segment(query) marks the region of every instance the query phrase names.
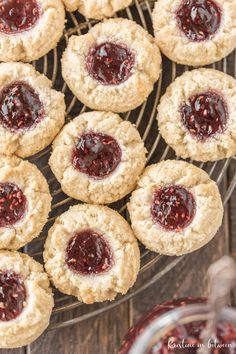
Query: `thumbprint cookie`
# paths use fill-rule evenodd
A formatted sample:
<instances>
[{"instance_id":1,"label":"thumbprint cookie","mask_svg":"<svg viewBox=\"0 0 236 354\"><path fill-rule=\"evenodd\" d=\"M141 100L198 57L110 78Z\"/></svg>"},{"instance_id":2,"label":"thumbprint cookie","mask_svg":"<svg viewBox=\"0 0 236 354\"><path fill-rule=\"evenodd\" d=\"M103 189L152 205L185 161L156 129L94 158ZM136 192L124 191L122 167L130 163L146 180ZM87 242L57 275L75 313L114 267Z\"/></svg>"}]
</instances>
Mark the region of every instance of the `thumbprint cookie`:
<instances>
[{"instance_id":1,"label":"thumbprint cookie","mask_svg":"<svg viewBox=\"0 0 236 354\"><path fill-rule=\"evenodd\" d=\"M170 59L180 64L191 65L195 66L206 65L220 60L226 56L236 48L236 2L231 0L160 0L155 3L153 14L153 24L156 41L162 52Z\"/></svg>"},{"instance_id":2,"label":"thumbprint cookie","mask_svg":"<svg viewBox=\"0 0 236 354\"><path fill-rule=\"evenodd\" d=\"M94 112L96 111L82 114L67 124L55 140L53 144L53 151L49 163L54 174L60 183L64 192L71 197L85 202L99 204L105 204L114 202L120 199L129 193L134 189L138 179L145 166L146 158L146 151L142 140L137 130L130 122L122 120L117 114L105 112Z\"/></svg>"},{"instance_id":3,"label":"thumbprint cookie","mask_svg":"<svg viewBox=\"0 0 236 354\"><path fill-rule=\"evenodd\" d=\"M118 293L125 294L133 285L136 279L140 264L140 254L137 241L129 225L123 217L115 211L104 206L88 205L80 205L72 207L66 212L57 218L56 222L50 230L45 245L44 257L46 270L55 286L62 292L66 294L75 296L81 301L88 303L100 302L114 299Z\"/></svg>"},{"instance_id":4,"label":"thumbprint cookie","mask_svg":"<svg viewBox=\"0 0 236 354\"><path fill-rule=\"evenodd\" d=\"M24 246L34 238L38 236L47 220L51 205L51 198L46 180L36 166L28 162L15 157L0 156L0 249L18 249Z\"/></svg>"},{"instance_id":5,"label":"thumbprint cookie","mask_svg":"<svg viewBox=\"0 0 236 354\"><path fill-rule=\"evenodd\" d=\"M141 105L146 99L153 89L154 83L158 80L161 69L161 59L160 52L151 35L140 26L132 21L120 18L107 20L94 26L87 34L78 36L72 36L62 58L62 72L64 79L73 93L80 101L91 109L118 112L123 112L131 110Z\"/></svg>"},{"instance_id":6,"label":"thumbprint cookie","mask_svg":"<svg viewBox=\"0 0 236 354\"><path fill-rule=\"evenodd\" d=\"M158 253L171 256L187 254L200 248L209 242L214 236L221 225L223 213L223 208L221 199L218 188L215 182L211 180L207 173L201 169L186 162L180 161L172 161L168 160L148 167L138 182L138 187L132 194L128 208L131 219L132 227L138 239L149 249Z\"/></svg>"},{"instance_id":7,"label":"thumbprint cookie","mask_svg":"<svg viewBox=\"0 0 236 354\"><path fill-rule=\"evenodd\" d=\"M230 76L219 71L211 69L200 69L184 73L171 84L162 98L158 110L158 115L157 117L160 131L167 144L173 148L178 156L199 161L213 161L231 157L236 153L236 80Z\"/></svg>"},{"instance_id":8,"label":"thumbprint cookie","mask_svg":"<svg viewBox=\"0 0 236 354\"><path fill-rule=\"evenodd\" d=\"M65 118L65 108L64 95L51 88L52 84L47 77L37 72L31 64L15 63L2 63L0 66L0 153L8 155L15 154L23 158L33 155L49 145L63 126Z\"/></svg>"},{"instance_id":9,"label":"thumbprint cookie","mask_svg":"<svg viewBox=\"0 0 236 354\"><path fill-rule=\"evenodd\" d=\"M62 1L60 0L0 0L0 61L8 62L11 61L19 61L30 62L38 59L48 53L51 49L55 48L62 35L65 21L65 13Z\"/></svg>"},{"instance_id":10,"label":"thumbprint cookie","mask_svg":"<svg viewBox=\"0 0 236 354\"><path fill-rule=\"evenodd\" d=\"M27 255L14 251L0 251L0 348L17 348L29 344L39 337L48 325L54 303L53 298L52 291L49 285L48 275L44 272L42 265L37 262Z\"/></svg>"}]
</instances>

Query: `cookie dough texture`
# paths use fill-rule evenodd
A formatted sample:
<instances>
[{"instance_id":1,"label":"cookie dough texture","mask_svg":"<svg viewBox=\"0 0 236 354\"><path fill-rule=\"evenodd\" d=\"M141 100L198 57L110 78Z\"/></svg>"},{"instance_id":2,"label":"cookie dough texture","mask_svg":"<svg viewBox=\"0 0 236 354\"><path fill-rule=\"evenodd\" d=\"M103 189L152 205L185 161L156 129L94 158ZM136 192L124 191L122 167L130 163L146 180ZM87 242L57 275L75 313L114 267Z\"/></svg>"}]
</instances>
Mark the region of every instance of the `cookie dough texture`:
<instances>
[{"instance_id":1,"label":"cookie dough texture","mask_svg":"<svg viewBox=\"0 0 236 354\"><path fill-rule=\"evenodd\" d=\"M30 64L16 63L2 63L0 66L0 92L5 87L15 82L24 82L32 87L38 95L44 107L45 115L39 123L30 129L23 131L12 132L10 129L6 129L0 122L0 154L10 155L15 154L23 158L30 156L40 151L49 145L63 126L65 118L65 109L64 94L52 89L52 82L45 76L36 71Z\"/></svg>"},{"instance_id":2,"label":"cookie dough texture","mask_svg":"<svg viewBox=\"0 0 236 354\"><path fill-rule=\"evenodd\" d=\"M147 98L153 89L154 83L158 80L161 69L161 59L160 52L151 35L135 22L120 18L107 20L94 26L87 34L79 36L72 36L69 40L68 46L64 53L62 60L62 72L64 79L75 96L84 104L92 109L98 110L118 112L123 112L131 110L142 104ZM90 49L106 42L110 42L124 45L135 53L135 62L129 78L124 82L118 85L103 85L94 79L88 74L86 66L86 59L89 53Z\"/></svg>"},{"instance_id":3,"label":"cookie dough texture","mask_svg":"<svg viewBox=\"0 0 236 354\"><path fill-rule=\"evenodd\" d=\"M29 344L39 337L49 324L50 317L54 303L52 293L47 275L44 271L42 265L35 261L27 255L18 252L0 251L0 271L12 271L19 274L23 278L27 293L26 305L22 312L16 319L5 322L0 320L0 348L17 348Z\"/></svg>"},{"instance_id":4,"label":"cookie dough texture","mask_svg":"<svg viewBox=\"0 0 236 354\"><path fill-rule=\"evenodd\" d=\"M10 157L0 156L0 183L14 183L21 189L27 200L26 211L25 215L12 227L0 227L0 249L18 249L22 247L39 235L47 220L51 205L51 198L46 180L36 166L26 161L24 161L16 157Z\"/></svg>"},{"instance_id":5,"label":"cookie dough texture","mask_svg":"<svg viewBox=\"0 0 236 354\"><path fill-rule=\"evenodd\" d=\"M134 283L137 277L140 265L140 254L137 241L129 225L122 216L115 211L105 206L87 205L78 205L73 207L56 219L56 222L50 230L45 245L44 257L46 270L54 284L60 291L69 295L74 295L80 300L86 303L100 302L114 299L118 293L125 294ZM81 275L70 270L65 261L65 253L69 240L78 232L86 229L93 229L102 234L104 238L109 245L113 254L113 259L114 263L111 269L106 272L93 275Z\"/></svg>"},{"instance_id":6,"label":"cookie dough texture","mask_svg":"<svg viewBox=\"0 0 236 354\"><path fill-rule=\"evenodd\" d=\"M212 181L206 172L191 164L181 161L171 161L169 160L147 167L142 177L140 178L137 189L133 193L128 208L130 215L133 229L138 239L149 249L158 253L171 256L187 254L200 248L209 242L214 236L221 225L223 214L223 208L221 198L216 183ZM151 211L151 206L153 194L156 189L162 188L169 185L179 185L185 188L192 193L196 202L196 213L191 223L186 228L179 232L170 231L166 230L152 220Z\"/></svg>"},{"instance_id":7,"label":"cookie dough texture","mask_svg":"<svg viewBox=\"0 0 236 354\"><path fill-rule=\"evenodd\" d=\"M235 49L236 45L236 2L231 0L215 0L222 10L222 19L221 24L217 32L209 39L205 41L199 42L190 41L181 30L178 26L175 13L181 4L183 0L158 0L155 4L153 15L153 23L156 42L163 53L170 59L180 64L197 66L200 65L206 65L220 60L226 56Z\"/></svg>"},{"instance_id":8,"label":"cookie dough texture","mask_svg":"<svg viewBox=\"0 0 236 354\"><path fill-rule=\"evenodd\" d=\"M63 4L61 0L38 0L38 2L42 12L41 16L34 27L33 27L27 31L14 34L6 34L2 32L0 34L0 61L6 62L15 61L32 62L30 61L36 60L45 55L52 49L55 48L61 37L62 36L65 22L65 13Z\"/></svg>"},{"instance_id":9,"label":"cookie dough texture","mask_svg":"<svg viewBox=\"0 0 236 354\"><path fill-rule=\"evenodd\" d=\"M116 12L123 9L127 7L131 4L132 0L63 0L67 10L69 11L73 11L77 10L87 18L100 19L113 16Z\"/></svg>"},{"instance_id":10,"label":"cookie dough texture","mask_svg":"<svg viewBox=\"0 0 236 354\"><path fill-rule=\"evenodd\" d=\"M137 129L128 121L123 121L117 114L106 112L94 112L96 111L82 114L66 125L53 144L53 151L49 163L52 170L59 182L61 183L62 189L65 193L73 198L81 200L85 202L99 204L105 204L114 202L120 199L129 193L134 189L138 179L145 166L146 158L146 150ZM106 134L111 136L116 140L120 147L122 152L121 161L115 170L109 175L104 178L99 180L91 178L73 167L72 162L72 152L78 139L84 132L92 132Z\"/></svg>"},{"instance_id":11,"label":"cookie dough texture","mask_svg":"<svg viewBox=\"0 0 236 354\"><path fill-rule=\"evenodd\" d=\"M174 81L168 88L161 100L158 110L158 114L157 118L160 131L167 144L171 146L175 151L177 156L184 158L190 158L199 161L213 161L231 157L236 153L236 80L230 76L216 70L210 69L199 69L185 73ZM228 108L228 120L226 130L221 134L217 134L202 141L191 135L187 129L182 125L181 119L180 106L186 102L189 102L189 98L193 95L203 93L211 90L220 94L223 98Z\"/></svg>"}]
</instances>

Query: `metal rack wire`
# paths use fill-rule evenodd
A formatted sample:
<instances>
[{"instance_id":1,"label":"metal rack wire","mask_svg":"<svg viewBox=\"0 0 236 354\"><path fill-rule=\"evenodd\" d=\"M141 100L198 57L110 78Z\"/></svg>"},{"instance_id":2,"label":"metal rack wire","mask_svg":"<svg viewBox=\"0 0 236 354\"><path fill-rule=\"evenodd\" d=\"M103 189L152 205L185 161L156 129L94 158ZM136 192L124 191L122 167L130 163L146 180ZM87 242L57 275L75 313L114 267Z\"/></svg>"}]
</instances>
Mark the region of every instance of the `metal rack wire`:
<instances>
[{"instance_id":1,"label":"metal rack wire","mask_svg":"<svg viewBox=\"0 0 236 354\"><path fill-rule=\"evenodd\" d=\"M106 311L133 297L150 286L172 269L181 261L182 257L166 257L147 251L141 245L141 269L137 282L131 291L126 296L118 297L114 302L94 305L83 305L74 298L60 294L55 289L55 305L49 329L56 329L80 322ZM175 158L173 151L164 143L158 131L156 121L156 111L160 96L164 93L167 86L178 76L190 68L177 65L163 57L163 73L147 101L139 108L123 115L124 119L129 120L137 126L148 150L148 164L169 158ZM34 63L36 69L42 72L51 79L55 88L64 92L66 96L67 110L67 121L88 109L77 100L68 89L61 76L60 59L69 39L72 34L85 34L96 21L88 21L77 13L68 13L67 18L67 23L63 38L56 49L40 60ZM42 251L47 232L54 222L55 218L77 202L63 193L59 184L55 179L48 165L48 160L51 149L47 148L29 160L38 166L47 179L53 199L52 210L48 222L40 236L25 248L26 252L38 260L42 262ZM135 0L132 6L119 13L119 15L136 21L152 34L151 13L154 0ZM195 163L201 168L207 171L219 186L230 164L230 159L218 162L212 163ZM236 51L227 58L210 66L236 77ZM117 210L128 219L126 204L128 199L124 198L123 200L110 206ZM223 196L224 204L228 201L236 185L236 173L230 182L227 191Z\"/></svg>"}]
</instances>

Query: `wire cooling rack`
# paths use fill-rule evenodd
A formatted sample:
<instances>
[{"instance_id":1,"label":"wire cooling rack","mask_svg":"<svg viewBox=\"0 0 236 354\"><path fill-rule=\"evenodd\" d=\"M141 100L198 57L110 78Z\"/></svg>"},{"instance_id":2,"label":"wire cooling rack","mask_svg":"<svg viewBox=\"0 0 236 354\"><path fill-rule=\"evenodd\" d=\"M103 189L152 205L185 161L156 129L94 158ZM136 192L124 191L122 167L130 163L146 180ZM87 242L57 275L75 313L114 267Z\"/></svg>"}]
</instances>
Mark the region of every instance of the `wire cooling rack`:
<instances>
[{"instance_id":1,"label":"wire cooling rack","mask_svg":"<svg viewBox=\"0 0 236 354\"><path fill-rule=\"evenodd\" d=\"M106 311L133 297L151 285L176 266L182 258L161 256L148 251L141 246L141 269L136 284L127 295L118 297L114 302L91 305L85 305L79 302L75 298L63 295L55 290L55 307L53 312L49 329L57 329L80 322ZM190 68L179 66L163 57L163 73L147 101L142 106L135 110L122 115L123 118L130 121L136 125L143 139L148 150L148 164L169 158L175 158L174 153L163 141L158 131L156 120L156 111L160 97L165 91L167 86L178 76ZM88 110L72 94L61 77L61 65L60 60L69 38L73 34L85 34L97 21L89 21L77 13L68 13L65 32L57 48L42 59L34 63L36 69L49 77L52 81L55 88L65 93L67 108L67 122L79 114ZM38 166L48 181L53 199L52 209L49 220L40 236L24 249L25 251L42 263L42 251L47 232L54 222L55 218L78 202L62 193L59 183L58 183L50 170L48 163L51 147L29 159ZM152 34L151 14L154 0L143 1L135 0L132 6L116 15L134 20L146 29ZM219 186L230 164L231 159L213 163L196 163L196 165L208 172ZM236 77L236 51L222 61L209 66L222 71ZM110 206L117 210L128 220L126 205L128 198L124 198L123 200ZM236 172L229 184L227 192L222 196L225 204L228 201L236 184Z\"/></svg>"}]
</instances>

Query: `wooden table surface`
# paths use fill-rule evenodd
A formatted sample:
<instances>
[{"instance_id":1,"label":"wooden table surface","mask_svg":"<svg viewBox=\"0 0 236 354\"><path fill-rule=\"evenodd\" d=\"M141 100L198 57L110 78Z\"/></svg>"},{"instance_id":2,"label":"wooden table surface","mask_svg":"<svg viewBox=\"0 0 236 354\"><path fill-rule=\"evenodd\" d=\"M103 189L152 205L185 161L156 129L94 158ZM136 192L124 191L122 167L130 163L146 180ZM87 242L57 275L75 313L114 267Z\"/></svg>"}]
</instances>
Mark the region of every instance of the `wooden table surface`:
<instances>
[{"instance_id":1,"label":"wooden table surface","mask_svg":"<svg viewBox=\"0 0 236 354\"><path fill-rule=\"evenodd\" d=\"M63 329L44 333L37 341L27 348L12 350L1 350L0 354L98 354L116 354L123 338L128 329L140 316L157 303L176 297L180 297L192 295L197 296L208 295L206 273L208 268L211 263L222 255L229 252L236 256L236 191L235 191L226 207L223 225L217 235L212 242L202 249L187 256L171 271L155 284L138 296L106 313L80 324ZM233 161L227 175L223 181L221 187L224 191L227 185L227 181L236 172L236 161ZM236 292L232 298L232 303L236 305Z\"/></svg>"}]
</instances>

